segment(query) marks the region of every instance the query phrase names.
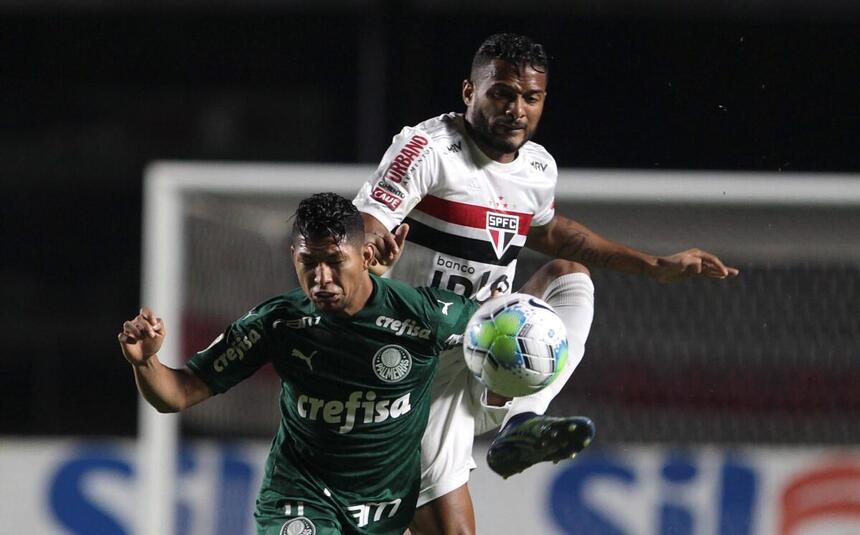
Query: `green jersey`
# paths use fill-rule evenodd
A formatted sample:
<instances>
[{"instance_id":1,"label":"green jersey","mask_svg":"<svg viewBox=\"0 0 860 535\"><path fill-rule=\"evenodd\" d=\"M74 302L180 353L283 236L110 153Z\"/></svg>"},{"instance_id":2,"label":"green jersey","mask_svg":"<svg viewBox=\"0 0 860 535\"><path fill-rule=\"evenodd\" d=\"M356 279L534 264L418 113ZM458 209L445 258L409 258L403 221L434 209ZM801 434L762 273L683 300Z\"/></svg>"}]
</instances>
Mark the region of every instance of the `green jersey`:
<instances>
[{"instance_id":1,"label":"green jersey","mask_svg":"<svg viewBox=\"0 0 860 535\"><path fill-rule=\"evenodd\" d=\"M438 353L460 342L467 322L478 306L474 301L437 288L413 288L399 282L371 276L374 290L364 309L349 318L320 313L300 288L264 302L234 323L208 348L192 357L187 366L216 393L223 393L270 361L282 380L280 403L282 418L268 458L258 505L258 516L262 504L295 512L299 504L329 506L343 512L355 533L402 533L412 516L420 473L420 444L428 416L431 383Z\"/></svg>"}]
</instances>

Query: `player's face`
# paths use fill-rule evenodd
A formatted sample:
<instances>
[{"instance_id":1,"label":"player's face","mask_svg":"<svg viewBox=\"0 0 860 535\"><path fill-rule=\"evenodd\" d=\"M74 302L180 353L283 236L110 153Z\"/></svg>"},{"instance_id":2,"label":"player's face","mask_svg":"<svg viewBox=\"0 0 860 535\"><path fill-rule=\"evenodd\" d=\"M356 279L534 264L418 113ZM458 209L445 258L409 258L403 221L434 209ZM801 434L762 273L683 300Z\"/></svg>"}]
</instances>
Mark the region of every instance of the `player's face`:
<instances>
[{"instance_id":1,"label":"player's face","mask_svg":"<svg viewBox=\"0 0 860 535\"><path fill-rule=\"evenodd\" d=\"M320 312L344 315L352 315L363 307L373 288L367 272L372 253L367 246L359 248L345 239L337 242L330 238L319 240L313 240L298 236L291 249L295 268L301 287Z\"/></svg>"},{"instance_id":2,"label":"player's face","mask_svg":"<svg viewBox=\"0 0 860 535\"><path fill-rule=\"evenodd\" d=\"M467 107L466 118L470 125L477 144L490 158L502 162L512 161L516 156L518 149L534 135L541 117L547 93L547 75L530 67L518 67L502 60L494 60L471 73L474 79L463 81L463 98Z\"/></svg>"}]
</instances>

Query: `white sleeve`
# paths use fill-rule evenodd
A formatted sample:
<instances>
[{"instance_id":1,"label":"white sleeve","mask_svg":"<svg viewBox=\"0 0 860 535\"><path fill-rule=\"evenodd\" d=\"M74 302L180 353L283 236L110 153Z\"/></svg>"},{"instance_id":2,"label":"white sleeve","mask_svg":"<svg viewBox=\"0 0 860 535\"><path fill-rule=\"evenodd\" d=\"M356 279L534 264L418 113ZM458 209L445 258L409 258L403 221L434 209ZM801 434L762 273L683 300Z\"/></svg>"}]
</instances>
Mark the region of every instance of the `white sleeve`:
<instances>
[{"instance_id":1,"label":"white sleeve","mask_svg":"<svg viewBox=\"0 0 860 535\"><path fill-rule=\"evenodd\" d=\"M538 196L536 209L530 226L542 226L548 224L553 218L555 214L555 186L557 182L558 174L556 163L550 155L547 153L549 167L547 173L550 178L548 187L544 188L537 188Z\"/></svg>"},{"instance_id":2,"label":"white sleeve","mask_svg":"<svg viewBox=\"0 0 860 535\"><path fill-rule=\"evenodd\" d=\"M393 138L393 142L387 150L375 172L362 187L353 201L358 209L373 216L390 229L400 224L407 214L414 208L429 191L439 166L436 152L429 136L421 130L407 127Z\"/></svg>"}]
</instances>

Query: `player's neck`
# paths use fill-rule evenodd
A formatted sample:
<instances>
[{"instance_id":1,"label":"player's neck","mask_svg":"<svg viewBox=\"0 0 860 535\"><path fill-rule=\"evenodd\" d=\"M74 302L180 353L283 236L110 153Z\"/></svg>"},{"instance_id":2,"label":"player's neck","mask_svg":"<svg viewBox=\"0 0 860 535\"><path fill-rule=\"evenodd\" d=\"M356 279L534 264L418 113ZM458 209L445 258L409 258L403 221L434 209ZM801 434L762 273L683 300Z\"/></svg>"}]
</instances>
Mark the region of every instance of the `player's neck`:
<instances>
[{"instance_id":1,"label":"player's neck","mask_svg":"<svg viewBox=\"0 0 860 535\"><path fill-rule=\"evenodd\" d=\"M348 317L353 316L365 308L371 299L375 290L375 285L369 275L367 275L365 281L357 289L356 293L348 306L345 307L340 315Z\"/></svg>"}]
</instances>

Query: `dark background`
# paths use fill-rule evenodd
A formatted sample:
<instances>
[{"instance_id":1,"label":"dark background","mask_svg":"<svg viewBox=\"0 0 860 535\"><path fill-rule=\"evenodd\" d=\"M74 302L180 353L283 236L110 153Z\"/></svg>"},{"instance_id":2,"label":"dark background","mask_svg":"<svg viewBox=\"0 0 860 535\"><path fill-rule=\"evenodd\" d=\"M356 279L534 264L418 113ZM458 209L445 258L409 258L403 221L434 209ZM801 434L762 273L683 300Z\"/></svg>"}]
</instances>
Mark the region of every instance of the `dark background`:
<instances>
[{"instance_id":1,"label":"dark background","mask_svg":"<svg viewBox=\"0 0 860 535\"><path fill-rule=\"evenodd\" d=\"M136 427L136 393L131 375L116 346L115 333L139 306L142 173L146 163L161 159L352 162L377 162L394 132L434 115L463 109L458 93L474 50L487 35L500 31L521 31L544 43L553 57L549 99L537 140L549 149L561 167L849 172L860 170L860 115L857 102L860 79L860 15L834 1L807 9L761 2L689 7L675 13L660 2L608 5L535 1L523 4L500 2L494 10L457 11L454 2L157 2L153 8L137 2L113 3L0 2L0 320L4 325L0 358L0 434L132 434Z\"/></svg>"}]
</instances>

